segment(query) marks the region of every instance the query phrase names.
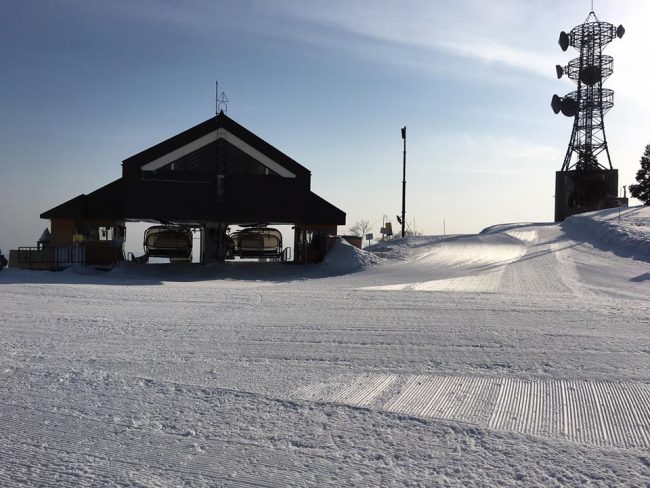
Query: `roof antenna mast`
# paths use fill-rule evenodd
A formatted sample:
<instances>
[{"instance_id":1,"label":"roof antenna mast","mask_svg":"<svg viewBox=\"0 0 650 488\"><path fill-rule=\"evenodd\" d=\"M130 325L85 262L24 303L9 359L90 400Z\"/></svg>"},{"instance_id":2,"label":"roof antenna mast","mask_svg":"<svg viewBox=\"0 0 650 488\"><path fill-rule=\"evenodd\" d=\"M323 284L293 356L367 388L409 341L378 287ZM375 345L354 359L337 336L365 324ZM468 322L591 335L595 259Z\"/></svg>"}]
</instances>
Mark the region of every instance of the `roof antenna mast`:
<instances>
[{"instance_id":1,"label":"roof antenna mast","mask_svg":"<svg viewBox=\"0 0 650 488\"><path fill-rule=\"evenodd\" d=\"M216 88L215 111L217 115L221 112L227 115L227 105L229 101L226 95L223 91L219 94L218 79L216 82Z\"/></svg>"}]
</instances>

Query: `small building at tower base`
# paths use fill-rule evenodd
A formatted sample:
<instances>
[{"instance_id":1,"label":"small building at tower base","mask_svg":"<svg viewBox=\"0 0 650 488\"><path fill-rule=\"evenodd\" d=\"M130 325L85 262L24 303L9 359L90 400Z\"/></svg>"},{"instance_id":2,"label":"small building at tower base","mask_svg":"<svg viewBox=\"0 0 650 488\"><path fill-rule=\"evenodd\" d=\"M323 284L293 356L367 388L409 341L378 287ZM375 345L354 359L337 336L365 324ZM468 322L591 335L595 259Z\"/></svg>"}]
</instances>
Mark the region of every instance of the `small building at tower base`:
<instances>
[{"instance_id":1,"label":"small building at tower base","mask_svg":"<svg viewBox=\"0 0 650 488\"><path fill-rule=\"evenodd\" d=\"M618 189L618 169L595 169L590 171L573 170L556 172L555 199L555 222L561 222L571 215L604 209L617 207L623 204L623 199L617 197Z\"/></svg>"}]
</instances>

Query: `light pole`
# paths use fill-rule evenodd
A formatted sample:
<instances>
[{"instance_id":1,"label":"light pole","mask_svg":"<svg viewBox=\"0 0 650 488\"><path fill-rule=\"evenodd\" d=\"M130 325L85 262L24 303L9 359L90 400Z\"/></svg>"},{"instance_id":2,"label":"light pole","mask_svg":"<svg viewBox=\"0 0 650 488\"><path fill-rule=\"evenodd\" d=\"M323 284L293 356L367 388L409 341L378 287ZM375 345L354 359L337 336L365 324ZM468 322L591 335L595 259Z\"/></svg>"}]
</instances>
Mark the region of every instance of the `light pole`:
<instances>
[{"instance_id":1,"label":"light pole","mask_svg":"<svg viewBox=\"0 0 650 488\"><path fill-rule=\"evenodd\" d=\"M402 209L401 220L402 230L401 234L403 239L405 236L405 210L406 178L405 180L406 172L406 125L401 130L402 140L403 138L403 170L402 193Z\"/></svg>"}]
</instances>

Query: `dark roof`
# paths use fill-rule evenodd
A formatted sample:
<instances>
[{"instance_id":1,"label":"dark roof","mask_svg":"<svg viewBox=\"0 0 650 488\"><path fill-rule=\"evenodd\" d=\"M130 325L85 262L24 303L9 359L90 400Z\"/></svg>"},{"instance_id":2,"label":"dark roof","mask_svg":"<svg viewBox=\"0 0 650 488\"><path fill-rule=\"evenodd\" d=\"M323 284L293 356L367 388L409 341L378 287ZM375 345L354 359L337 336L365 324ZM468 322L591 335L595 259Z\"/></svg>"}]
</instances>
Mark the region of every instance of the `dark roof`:
<instances>
[{"instance_id":1,"label":"dark roof","mask_svg":"<svg viewBox=\"0 0 650 488\"><path fill-rule=\"evenodd\" d=\"M194 141L199 138L219 128L223 128L298 176L309 177L312 173L306 168L285 154L263 140L230 118L222 112L217 115L187 130L124 160L122 165L127 169L139 168L148 163Z\"/></svg>"},{"instance_id":2,"label":"dark roof","mask_svg":"<svg viewBox=\"0 0 650 488\"><path fill-rule=\"evenodd\" d=\"M308 200L308 211L306 221L305 223L320 224L329 224L344 225L346 222L346 214L344 212L310 190Z\"/></svg>"},{"instance_id":3,"label":"dark roof","mask_svg":"<svg viewBox=\"0 0 650 488\"><path fill-rule=\"evenodd\" d=\"M131 219L148 219L159 220L160 216L148 207L143 209L142 205L151 201L139 198L134 207L126 208L126 190L123 178L121 178L87 195L80 195L41 214L40 218L47 219L61 218L66 219L87 219L91 220L114 219L126 220ZM285 197L290 198L297 198L293 205L284 202L280 205L265 205L252 212L249 218L246 214L251 213L250 209L241 214L241 210L227 208L220 210L216 207L212 210L218 213L214 218L225 218L233 222L242 222L255 221L261 219L276 223L330 224L345 225L346 214L341 210L309 190L297 197L287 190ZM197 200L180 199L180 205L174 205L180 214L169 216L162 220L179 221L201 219L209 219L210 215L203 215L204 209L200 204L195 208ZM195 194L196 198L204 196L201 192ZM157 210L166 205L154 205ZM166 196L170 192L162 191Z\"/></svg>"},{"instance_id":4,"label":"dark roof","mask_svg":"<svg viewBox=\"0 0 650 488\"><path fill-rule=\"evenodd\" d=\"M310 191L310 171L225 115L222 113L123 161L123 177L87 195L80 195L41 214L44 219L62 218L69 219L121 219L185 221L210 220L237 222L259 221L340 225L345 223L345 213L317 195ZM144 165L218 129L223 128L296 175L296 179L270 175L228 174L224 201L218 201L216 197L216 181L191 181L151 180L142 178L140 168Z\"/></svg>"},{"instance_id":5,"label":"dark roof","mask_svg":"<svg viewBox=\"0 0 650 488\"><path fill-rule=\"evenodd\" d=\"M92 219L120 219L124 218L124 197L123 180L120 178L98 189L87 195L83 194L76 197L41 214L40 217L44 219L60 218L75 219L87 218Z\"/></svg>"}]
</instances>

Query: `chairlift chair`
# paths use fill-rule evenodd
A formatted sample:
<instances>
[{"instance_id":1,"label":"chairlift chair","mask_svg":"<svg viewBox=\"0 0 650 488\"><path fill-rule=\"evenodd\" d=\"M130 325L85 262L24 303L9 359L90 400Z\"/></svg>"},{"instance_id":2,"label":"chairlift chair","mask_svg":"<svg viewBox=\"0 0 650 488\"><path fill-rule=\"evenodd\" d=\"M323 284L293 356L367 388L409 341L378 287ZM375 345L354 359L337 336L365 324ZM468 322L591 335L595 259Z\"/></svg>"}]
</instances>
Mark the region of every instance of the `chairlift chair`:
<instances>
[{"instance_id":1,"label":"chairlift chair","mask_svg":"<svg viewBox=\"0 0 650 488\"><path fill-rule=\"evenodd\" d=\"M145 253L148 257L156 257L169 258L171 262L184 262L191 261L193 236L191 231L188 227L168 226L161 225L149 227L145 232L143 245Z\"/></svg>"},{"instance_id":2,"label":"chairlift chair","mask_svg":"<svg viewBox=\"0 0 650 488\"><path fill-rule=\"evenodd\" d=\"M230 235L234 243L234 254L244 258L276 258L282 255L282 234L278 229L265 227L247 227Z\"/></svg>"}]
</instances>

